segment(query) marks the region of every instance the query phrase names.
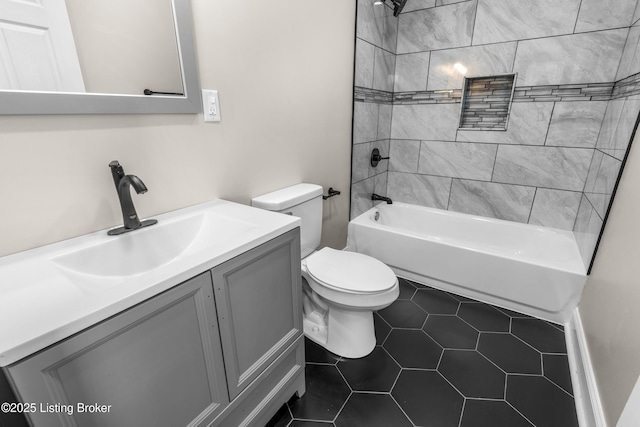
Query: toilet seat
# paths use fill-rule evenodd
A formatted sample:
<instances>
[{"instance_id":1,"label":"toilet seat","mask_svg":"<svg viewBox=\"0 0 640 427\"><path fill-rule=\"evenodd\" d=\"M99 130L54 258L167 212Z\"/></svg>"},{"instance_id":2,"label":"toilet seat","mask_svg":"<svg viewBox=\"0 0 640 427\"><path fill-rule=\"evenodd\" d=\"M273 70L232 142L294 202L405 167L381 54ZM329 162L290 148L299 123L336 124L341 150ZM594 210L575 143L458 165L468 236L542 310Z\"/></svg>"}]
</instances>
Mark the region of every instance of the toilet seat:
<instances>
[{"instance_id":1,"label":"toilet seat","mask_svg":"<svg viewBox=\"0 0 640 427\"><path fill-rule=\"evenodd\" d=\"M316 281L326 287L336 291L354 294L371 294L384 293L397 285L397 278L390 268L375 258L359 253L337 250L326 247L305 258L307 273Z\"/></svg>"}]
</instances>

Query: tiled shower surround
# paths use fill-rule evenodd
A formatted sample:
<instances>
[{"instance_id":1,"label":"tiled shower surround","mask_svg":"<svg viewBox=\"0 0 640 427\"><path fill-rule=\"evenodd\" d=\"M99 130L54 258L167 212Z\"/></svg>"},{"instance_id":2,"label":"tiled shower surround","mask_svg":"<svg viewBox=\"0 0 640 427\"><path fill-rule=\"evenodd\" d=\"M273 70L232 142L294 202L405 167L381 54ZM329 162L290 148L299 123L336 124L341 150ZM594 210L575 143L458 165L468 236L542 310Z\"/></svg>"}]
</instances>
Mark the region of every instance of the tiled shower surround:
<instances>
[{"instance_id":1,"label":"tiled shower surround","mask_svg":"<svg viewBox=\"0 0 640 427\"><path fill-rule=\"evenodd\" d=\"M640 38L640 10L636 11L637 0L478 0L462 1L440 0L409 0L399 18L394 18L389 8L373 5L373 0L358 0L352 180L352 218L371 207L370 193L375 192L408 203L574 231L585 263L589 264L640 107L640 52L636 53ZM515 89L506 130L477 130L459 129L464 68L468 77L483 77L516 73ZM391 156L373 169L368 163L372 148L379 148L382 154Z\"/></svg>"}]
</instances>

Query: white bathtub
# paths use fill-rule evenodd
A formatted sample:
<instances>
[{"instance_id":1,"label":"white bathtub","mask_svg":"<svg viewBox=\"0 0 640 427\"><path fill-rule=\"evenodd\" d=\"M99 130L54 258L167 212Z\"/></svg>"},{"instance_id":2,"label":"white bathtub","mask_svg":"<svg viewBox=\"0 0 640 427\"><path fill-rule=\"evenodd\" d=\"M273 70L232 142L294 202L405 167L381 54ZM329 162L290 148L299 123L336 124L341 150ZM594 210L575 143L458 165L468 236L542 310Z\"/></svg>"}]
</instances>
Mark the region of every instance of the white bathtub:
<instances>
[{"instance_id":1,"label":"white bathtub","mask_svg":"<svg viewBox=\"0 0 640 427\"><path fill-rule=\"evenodd\" d=\"M470 215L400 203L380 204L349 222L347 249L372 256L386 263L400 276L433 287L561 324L566 322L579 301L586 278L585 269L572 232Z\"/></svg>"}]
</instances>

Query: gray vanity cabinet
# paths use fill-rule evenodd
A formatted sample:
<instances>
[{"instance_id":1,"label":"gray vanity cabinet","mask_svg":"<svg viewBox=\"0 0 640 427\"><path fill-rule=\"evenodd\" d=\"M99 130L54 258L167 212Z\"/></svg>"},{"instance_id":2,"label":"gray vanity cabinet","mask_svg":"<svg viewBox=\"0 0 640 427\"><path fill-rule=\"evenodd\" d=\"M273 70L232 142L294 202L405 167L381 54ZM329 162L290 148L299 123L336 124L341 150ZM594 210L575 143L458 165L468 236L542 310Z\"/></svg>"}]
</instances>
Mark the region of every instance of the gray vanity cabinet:
<instances>
[{"instance_id":1,"label":"gray vanity cabinet","mask_svg":"<svg viewBox=\"0 0 640 427\"><path fill-rule=\"evenodd\" d=\"M285 349L291 345L302 333L299 240L286 236L256 248L213 269L212 272L217 310L230 398L234 398L249 384Z\"/></svg>"},{"instance_id":2,"label":"gray vanity cabinet","mask_svg":"<svg viewBox=\"0 0 640 427\"><path fill-rule=\"evenodd\" d=\"M222 411L228 403L221 350L214 307L210 273L204 273L194 278L35 355L9 368L9 378L16 386L20 401L37 405L36 411L27 415L35 426L185 426L198 416L214 416ZM78 402L89 404L111 405L106 412L78 412ZM64 410L57 409L54 404L59 404Z\"/></svg>"},{"instance_id":3,"label":"gray vanity cabinet","mask_svg":"<svg viewBox=\"0 0 640 427\"><path fill-rule=\"evenodd\" d=\"M304 345L301 320L299 229L294 229L154 297L5 369L20 401L38 404L37 410L27 415L33 426L121 427L126 426L261 426L295 392L304 394ZM109 405L105 412L78 412L78 403Z\"/></svg>"}]
</instances>

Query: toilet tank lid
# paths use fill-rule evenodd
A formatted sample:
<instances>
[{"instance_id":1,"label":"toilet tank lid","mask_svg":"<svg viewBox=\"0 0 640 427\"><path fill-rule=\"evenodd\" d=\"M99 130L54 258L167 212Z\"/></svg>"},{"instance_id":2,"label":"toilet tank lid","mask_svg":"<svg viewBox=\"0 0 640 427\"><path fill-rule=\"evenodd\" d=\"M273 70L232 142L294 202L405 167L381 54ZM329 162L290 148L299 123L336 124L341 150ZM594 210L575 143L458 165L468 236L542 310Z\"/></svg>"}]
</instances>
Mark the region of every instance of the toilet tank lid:
<instances>
[{"instance_id":1,"label":"toilet tank lid","mask_svg":"<svg viewBox=\"0 0 640 427\"><path fill-rule=\"evenodd\" d=\"M252 199L251 205L258 208L275 211L280 211L297 205L322 195L323 190L321 186L313 184L302 183L271 192Z\"/></svg>"}]
</instances>

